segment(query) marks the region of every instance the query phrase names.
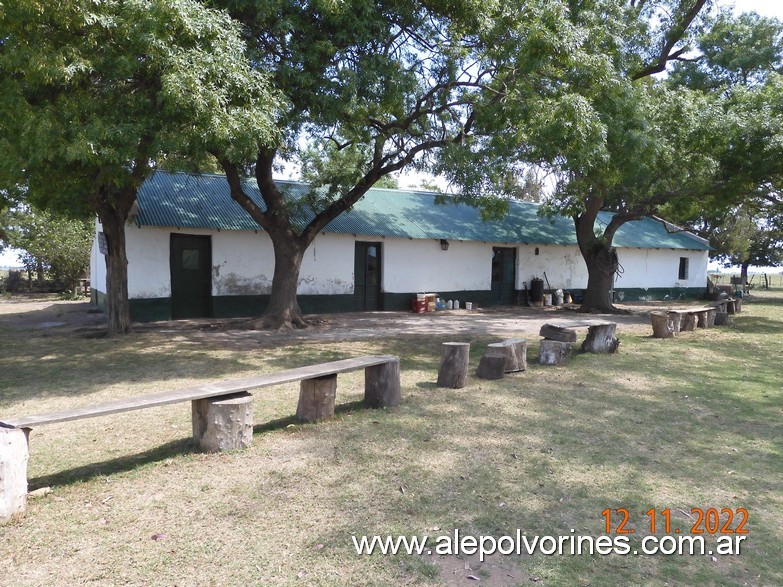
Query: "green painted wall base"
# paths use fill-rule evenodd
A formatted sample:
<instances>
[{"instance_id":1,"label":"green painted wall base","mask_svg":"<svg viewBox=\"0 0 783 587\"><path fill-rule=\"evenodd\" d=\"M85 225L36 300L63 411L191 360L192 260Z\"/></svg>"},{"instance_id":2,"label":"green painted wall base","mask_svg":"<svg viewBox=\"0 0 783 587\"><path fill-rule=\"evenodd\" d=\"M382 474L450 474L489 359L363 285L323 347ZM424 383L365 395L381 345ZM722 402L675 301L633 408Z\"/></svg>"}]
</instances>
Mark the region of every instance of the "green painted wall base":
<instances>
[{"instance_id":1,"label":"green painted wall base","mask_svg":"<svg viewBox=\"0 0 783 587\"><path fill-rule=\"evenodd\" d=\"M214 296L212 300L212 315L216 318L248 317L260 315L265 309L269 299L268 295L240 295L236 296ZM700 299L705 293L705 288L627 288L614 290L614 302L633 301L675 300ZM297 298L304 314L313 314L360 311L359 302L351 295L302 295ZM130 307L132 320L140 322L158 321L171 319L171 298L150 298L148 299L130 299ZM472 302L475 307L486 307L500 305L496 294L487 290L473 290L469 291L435 292L443 300L459 300L463 309L465 302ZM380 310L393 311L409 311L416 293L382 293ZM92 289L92 303L105 312L105 293ZM516 291L516 304L526 304L526 291ZM570 290L576 304L581 300L582 290Z\"/></svg>"}]
</instances>

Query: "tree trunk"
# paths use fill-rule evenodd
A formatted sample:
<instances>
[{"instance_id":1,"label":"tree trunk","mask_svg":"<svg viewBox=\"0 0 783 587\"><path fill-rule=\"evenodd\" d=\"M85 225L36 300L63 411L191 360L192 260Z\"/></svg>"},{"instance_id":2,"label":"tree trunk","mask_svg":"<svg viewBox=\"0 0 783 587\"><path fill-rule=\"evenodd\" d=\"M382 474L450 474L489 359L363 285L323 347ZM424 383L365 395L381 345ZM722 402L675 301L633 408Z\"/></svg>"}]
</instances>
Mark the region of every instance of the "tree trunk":
<instances>
[{"instance_id":1,"label":"tree trunk","mask_svg":"<svg viewBox=\"0 0 783 587\"><path fill-rule=\"evenodd\" d=\"M741 283L741 290L744 293L748 293L748 271L750 263L751 262L747 261L742 263L741 268L741 273L740 277Z\"/></svg>"},{"instance_id":2,"label":"tree trunk","mask_svg":"<svg viewBox=\"0 0 783 587\"><path fill-rule=\"evenodd\" d=\"M595 228L598 216L605 199L599 194L592 194L585 199L586 207L584 212L574 217L577 242L588 271L588 282L580 309L581 312L605 313L612 313L617 312L610 297L610 293L613 286L615 273L618 265L616 252L612 245L612 240L618 228L630 218L615 215L600 237L596 236Z\"/></svg>"},{"instance_id":3,"label":"tree trunk","mask_svg":"<svg viewBox=\"0 0 783 587\"><path fill-rule=\"evenodd\" d=\"M583 254L588 271L588 282L580 309L581 312L604 313L612 313L617 311L611 300L611 292L614 281L615 267L612 261L616 258L613 247L596 246L593 250L589 251L587 255Z\"/></svg>"},{"instance_id":4,"label":"tree trunk","mask_svg":"<svg viewBox=\"0 0 783 587\"><path fill-rule=\"evenodd\" d=\"M302 261L307 245L303 244L301 239L293 239L290 235L282 236L272 231L270 235L273 244L275 263L271 293L268 305L261 317L252 323L254 328L267 329L283 329L304 328L308 327L297 300L297 291Z\"/></svg>"},{"instance_id":5,"label":"tree trunk","mask_svg":"<svg viewBox=\"0 0 783 587\"><path fill-rule=\"evenodd\" d=\"M96 209L107 243L108 250L105 259L107 273L106 282L106 300L107 330L108 336L130 333L132 329L129 305L125 224L131 207L136 198L136 189L127 189L120 192L110 192L97 201Z\"/></svg>"}]
</instances>

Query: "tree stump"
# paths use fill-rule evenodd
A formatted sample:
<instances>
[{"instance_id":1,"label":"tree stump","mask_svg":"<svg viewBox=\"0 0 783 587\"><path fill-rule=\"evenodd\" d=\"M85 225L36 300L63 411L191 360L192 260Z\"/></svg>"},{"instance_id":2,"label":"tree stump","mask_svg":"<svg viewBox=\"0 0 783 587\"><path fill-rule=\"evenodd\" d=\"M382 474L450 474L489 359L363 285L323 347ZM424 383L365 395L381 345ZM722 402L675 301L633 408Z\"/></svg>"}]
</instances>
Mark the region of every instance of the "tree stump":
<instances>
[{"instance_id":1,"label":"tree stump","mask_svg":"<svg viewBox=\"0 0 783 587\"><path fill-rule=\"evenodd\" d=\"M437 384L439 387L460 388L465 386L467 380L470 343L447 342L442 344L442 358L438 375Z\"/></svg>"},{"instance_id":2,"label":"tree stump","mask_svg":"<svg viewBox=\"0 0 783 587\"><path fill-rule=\"evenodd\" d=\"M544 324L541 328L539 334L546 339L563 342L571 343L576 342L577 338L576 330L549 324Z\"/></svg>"},{"instance_id":3,"label":"tree stump","mask_svg":"<svg viewBox=\"0 0 783 587\"><path fill-rule=\"evenodd\" d=\"M734 301L734 307L735 313L741 313L742 309L742 298L736 298Z\"/></svg>"},{"instance_id":4,"label":"tree stump","mask_svg":"<svg viewBox=\"0 0 783 587\"><path fill-rule=\"evenodd\" d=\"M731 314L735 314L736 312L736 301L732 299L728 301L726 309L727 313Z\"/></svg>"},{"instance_id":5,"label":"tree stump","mask_svg":"<svg viewBox=\"0 0 783 587\"><path fill-rule=\"evenodd\" d=\"M334 412L337 384L337 375L333 374L315 378L302 380L300 384L300 394L296 414L297 422L316 422L330 419L334 416Z\"/></svg>"},{"instance_id":6,"label":"tree stump","mask_svg":"<svg viewBox=\"0 0 783 587\"><path fill-rule=\"evenodd\" d=\"M194 438L204 452L218 452L249 447L252 441L253 428L252 407L252 395L246 392L242 392L235 394L192 401L192 422Z\"/></svg>"},{"instance_id":7,"label":"tree stump","mask_svg":"<svg viewBox=\"0 0 783 587\"><path fill-rule=\"evenodd\" d=\"M675 336L677 332L680 332L681 328L682 314L679 312L671 311L668 312L668 316L672 331Z\"/></svg>"},{"instance_id":8,"label":"tree stump","mask_svg":"<svg viewBox=\"0 0 783 587\"><path fill-rule=\"evenodd\" d=\"M717 309L712 309L707 312L706 313L706 317L705 321L706 325L705 327L707 328L714 327L715 323L715 318L717 313Z\"/></svg>"},{"instance_id":9,"label":"tree stump","mask_svg":"<svg viewBox=\"0 0 783 587\"><path fill-rule=\"evenodd\" d=\"M695 313L697 320L697 327L700 328L707 328L707 313L705 312L699 312Z\"/></svg>"},{"instance_id":10,"label":"tree stump","mask_svg":"<svg viewBox=\"0 0 783 587\"><path fill-rule=\"evenodd\" d=\"M661 312L651 312L650 315L651 324L653 329L653 338L670 338L676 335L673 326L669 313Z\"/></svg>"},{"instance_id":11,"label":"tree stump","mask_svg":"<svg viewBox=\"0 0 783 587\"><path fill-rule=\"evenodd\" d=\"M501 342L488 344L486 355L499 356L504 356L506 360L504 371L507 373L526 370L526 363L527 343L527 339L509 339Z\"/></svg>"},{"instance_id":12,"label":"tree stump","mask_svg":"<svg viewBox=\"0 0 783 587\"><path fill-rule=\"evenodd\" d=\"M688 313L682 317L681 326L681 331L693 331L696 329L696 325L697 321L696 314L692 313Z\"/></svg>"},{"instance_id":13,"label":"tree stump","mask_svg":"<svg viewBox=\"0 0 783 587\"><path fill-rule=\"evenodd\" d=\"M581 347L583 352L600 353L612 353L616 352L620 341L615 335L617 323L607 323L609 324L593 325L589 326L587 336Z\"/></svg>"},{"instance_id":14,"label":"tree stump","mask_svg":"<svg viewBox=\"0 0 783 587\"><path fill-rule=\"evenodd\" d=\"M398 359L380 365L369 367L365 369L365 397L364 402L367 407L374 408L394 407L398 406L401 400L400 379L400 363Z\"/></svg>"},{"instance_id":15,"label":"tree stump","mask_svg":"<svg viewBox=\"0 0 783 587\"><path fill-rule=\"evenodd\" d=\"M484 379L494 380L503 378L506 371L506 358L505 354L489 354L489 352L481 358L476 374L477 377Z\"/></svg>"},{"instance_id":16,"label":"tree stump","mask_svg":"<svg viewBox=\"0 0 783 587\"><path fill-rule=\"evenodd\" d=\"M539 360L542 365L556 365L566 363L571 356L572 348L571 343L556 340L542 339L540 347Z\"/></svg>"},{"instance_id":17,"label":"tree stump","mask_svg":"<svg viewBox=\"0 0 783 587\"><path fill-rule=\"evenodd\" d=\"M729 318L729 312L717 312L715 315L715 320L714 324L717 326L722 325L727 325L730 323Z\"/></svg>"},{"instance_id":18,"label":"tree stump","mask_svg":"<svg viewBox=\"0 0 783 587\"><path fill-rule=\"evenodd\" d=\"M27 495L27 478L28 442L24 429L0 427L0 524L4 524L16 518L24 515L26 509Z\"/></svg>"}]
</instances>

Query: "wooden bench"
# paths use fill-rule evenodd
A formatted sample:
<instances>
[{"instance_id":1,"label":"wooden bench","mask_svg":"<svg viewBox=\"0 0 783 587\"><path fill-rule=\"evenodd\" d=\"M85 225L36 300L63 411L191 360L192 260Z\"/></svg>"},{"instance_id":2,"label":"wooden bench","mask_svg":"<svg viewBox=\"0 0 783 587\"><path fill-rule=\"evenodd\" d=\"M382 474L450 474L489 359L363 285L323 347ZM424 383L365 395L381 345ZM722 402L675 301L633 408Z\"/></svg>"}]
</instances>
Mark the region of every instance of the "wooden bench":
<instances>
[{"instance_id":1,"label":"wooden bench","mask_svg":"<svg viewBox=\"0 0 783 587\"><path fill-rule=\"evenodd\" d=\"M614 353L619 345L619 339L615 336L617 323L608 321L592 319L568 320L561 320L545 323L541 328L539 333L543 338L540 349L540 364L560 364L567 361L571 353L571 344L577 341L576 328L588 328L587 336L580 348L585 352L600 353Z\"/></svg>"},{"instance_id":2,"label":"wooden bench","mask_svg":"<svg viewBox=\"0 0 783 587\"><path fill-rule=\"evenodd\" d=\"M650 313L650 317L654 338L670 338L682 331L692 331L698 328L708 328L718 325L724 325L729 323L728 315L740 311L741 307L733 297L717 301L713 307L707 306L702 307L656 311Z\"/></svg>"},{"instance_id":3,"label":"wooden bench","mask_svg":"<svg viewBox=\"0 0 783 587\"><path fill-rule=\"evenodd\" d=\"M190 401L194 438L203 450L213 452L242 448L250 445L252 438L252 390L300 381L300 393L296 416L299 421L308 422L326 419L334 415L337 374L360 369L365 369L365 405L372 408L393 407L398 405L400 400L400 370L398 357L378 355L346 359L251 377L224 381L176 390L117 400L99 404L30 416L6 418L0 421L0 524L23 514L26 508L28 443L31 429L43 425L59 423Z\"/></svg>"}]
</instances>

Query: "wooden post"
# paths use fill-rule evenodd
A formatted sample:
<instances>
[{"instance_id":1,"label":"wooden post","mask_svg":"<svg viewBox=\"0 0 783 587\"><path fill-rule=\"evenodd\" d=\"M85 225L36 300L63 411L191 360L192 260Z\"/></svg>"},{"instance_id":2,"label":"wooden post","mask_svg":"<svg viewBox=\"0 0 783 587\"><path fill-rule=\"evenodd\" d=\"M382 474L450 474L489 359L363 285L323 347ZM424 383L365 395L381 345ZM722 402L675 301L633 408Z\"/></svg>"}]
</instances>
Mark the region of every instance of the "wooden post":
<instances>
[{"instance_id":1,"label":"wooden post","mask_svg":"<svg viewBox=\"0 0 783 587\"><path fill-rule=\"evenodd\" d=\"M469 357L470 343L447 342L442 344L442 358L438 374L437 385L440 387L447 387L455 389L464 387L467 380Z\"/></svg>"},{"instance_id":2,"label":"wooden post","mask_svg":"<svg viewBox=\"0 0 783 587\"><path fill-rule=\"evenodd\" d=\"M323 376L309 379L305 379L300 382L300 394L296 414L297 422L317 422L333 418L334 413L337 385L337 374Z\"/></svg>"},{"instance_id":3,"label":"wooden post","mask_svg":"<svg viewBox=\"0 0 783 587\"><path fill-rule=\"evenodd\" d=\"M695 331L697 321L696 314L692 313L688 313L683 316L681 324L681 331Z\"/></svg>"},{"instance_id":4,"label":"wooden post","mask_svg":"<svg viewBox=\"0 0 783 587\"><path fill-rule=\"evenodd\" d=\"M670 319L670 314L665 312L650 312L650 318L653 331L653 337L658 338L670 338L675 336L673 325Z\"/></svg>"},{"instance_id":5,"label":"wooden post","mask_svg":"<svg viewBox=\"0 0 783 587\"><path fill-rule=\"evenodd\" d=\"M581 347L584 352L599 353L612 353L616 352L620 341L615 335L617 323L607 323L609 324L593 325L589 326L587 336Z\"/></svg>"},{"instance_id":6,"label":"wooden post","mask_svg":"<svg viewBox=\"0 0 783 587\"><path fill-rule=\"evenodd\" d=\"M16 428L9 428L0 426L0 524L4 524L18 517L23 516L26 510L27 492L27 479L28 445L27 436L24 430Z\"/></svg>"},{"instance_id":7,"label":"wooden post","mask_svg":"<svg viewBox=\"0 0 783 587\"><path fill-rule=\"evenodd\" d=\"M674 311L670 311L668 314L669 321L671 325L672 332L676 335L676 333L680 332L681 328L682 314L679 312Z\"/></svg>"},{"instance_id":8,"label":"wooden post","mask_svg":"<svg viewBox=\"0 0 783 587\"><path fill-rule=\"evenodd\" d=\"M192 401L192 425L194 438L204 452L217 452L245 448L251 445L253 430L252 405L252 395L246 392L241 392L234 394L202 399Z\"/></svg>"},{"instance_id":9,"label":"wooden post","mask_svg":"<svg viewBox=\"0 0 783 587\"><path fill-rule=\"evenodd\" d=\"M542 365L556 365L566 363L571 355L572 348L571 343L556 340L542 339L540 347L539 360Z\"/></svg>"},{"instance_id":10,"label":"wooden post","mask_svg":"<svg viewBox=\"0 0 783 587\"><path fill-rule=\"evenodd\" d=\"M399 358L383 364L365 368L365 397L364 402L367 407L374 408L394 407L398 406L401 400L400 379L400 365Z\"/></svg>"}]
</instances>

